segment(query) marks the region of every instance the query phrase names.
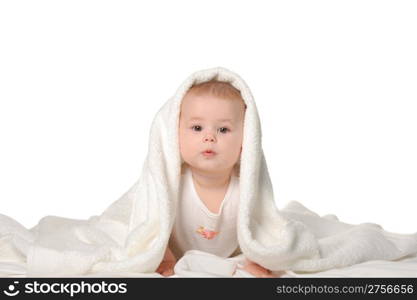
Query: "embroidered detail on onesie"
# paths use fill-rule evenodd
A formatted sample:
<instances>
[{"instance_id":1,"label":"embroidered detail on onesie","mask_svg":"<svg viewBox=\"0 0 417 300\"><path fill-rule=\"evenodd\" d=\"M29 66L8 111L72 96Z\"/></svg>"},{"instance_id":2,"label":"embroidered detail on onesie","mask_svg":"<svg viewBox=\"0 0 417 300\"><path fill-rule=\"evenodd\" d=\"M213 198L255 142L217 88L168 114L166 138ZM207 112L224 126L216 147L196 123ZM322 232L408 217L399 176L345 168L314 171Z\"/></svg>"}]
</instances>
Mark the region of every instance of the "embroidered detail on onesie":
<instances>
[{"instance_id":1,"label":"embroidered detail on onesie","mask_svg":"<svg viewBox=\"0 0 417 300\"><path fill-rule=\"evenodd\" d=\"M208 240L212 239L216 236L217 236L219 232L212 231L207 229L202 226L200 226L196 232L200 234L202 237L208 239Z\"/></svg>"}]
</instances>

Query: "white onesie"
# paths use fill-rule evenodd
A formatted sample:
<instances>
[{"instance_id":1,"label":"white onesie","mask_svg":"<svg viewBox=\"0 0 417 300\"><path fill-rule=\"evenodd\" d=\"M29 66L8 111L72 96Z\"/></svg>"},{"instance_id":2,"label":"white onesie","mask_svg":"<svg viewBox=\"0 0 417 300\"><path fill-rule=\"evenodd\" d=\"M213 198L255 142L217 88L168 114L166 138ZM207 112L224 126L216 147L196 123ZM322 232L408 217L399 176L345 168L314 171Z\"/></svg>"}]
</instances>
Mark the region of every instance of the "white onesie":
<instances>
[{"instance_id":1,"label":"white onesie","mask_svg":"<svg viewBox=\"0 0 417 300\"><path fill-rule=\"evenodd\" d=\"M193 182L191 169L187 167L181 177L180 193L178 203L176 217L169 242L169 247L178 260L187 250L198 250L208 252L223 257L230 257L238 247L237 232L237 222L239 195L239 178L232 174L227 191L220 207L218 214L211 212L200 198L196 190Z\"/></svg>"}]
</instances>

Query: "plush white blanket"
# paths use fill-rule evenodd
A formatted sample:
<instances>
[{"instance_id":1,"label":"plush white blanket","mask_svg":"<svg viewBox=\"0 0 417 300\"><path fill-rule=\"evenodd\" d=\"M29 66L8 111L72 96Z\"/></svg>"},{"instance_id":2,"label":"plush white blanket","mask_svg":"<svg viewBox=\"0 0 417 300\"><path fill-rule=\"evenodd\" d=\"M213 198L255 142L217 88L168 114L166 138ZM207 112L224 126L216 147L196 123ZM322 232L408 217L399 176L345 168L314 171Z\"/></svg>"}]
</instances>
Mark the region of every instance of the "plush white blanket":
<instances>
[{"instance_id":1,"label":"plush white blanket","mask_svg":"<svg viewBox=\"0 0 417 300\"><path fill-rule=\"evenodd\" d=\"M178 139L178 125L180 105L183 97L192 84L206 81L215 78L229 82L240 90L247 106L244 123L244 133L239 176L240 200L238 216L238 239L242 255L235 258L215 260L223 263L212 263L216 268L207 268L197 263L203 259L194 252L176 264L177 275L229 274L236 265L230 264L230 259L240 260L244 256L277 273L284 271L289 274L318 272L355 265L368 261L395 261L417 253L417 234L406 235L386 232L377 224L364 224L354 225L341 222L334 216L321 217L295 201L290 202L283 210L278 210L275 204L272 187L262 146L262 137L260 121L253 97L247 85L239 75L227 69L219 67L195 72L188 77L158 112L153 121L149 138L148 153L139 179L131 188L100 215L82 221L52 216L43 217L34 228L28 230L10 217L0 214L0 275L5 276L85 276L130 274L156 276L155 272L164 255L176 213L181 166ZM234 275L244 274L237 270Z\"/></svg>"},{"instance_id":2,"label":"plush white blanket","mask_svg":"<svg viewBox=\"0 0 417 300\"><path fill-rule=\"evenodd\" d=\"M417 277L417 252L401 259L393 261L383 260L371 260L361 263L354 264L346 267L334 268L324 271L313 272L291 271L273 272L274 276L283 278L314 277ZM195 250L191 250L186 252L182 258L177 263L174 270L175 274L169 277L175 278L180 277L232 277L236 278L255 277L243 269L243 264L245 257L243 254L228 258L224 258L205 252ZM71 277L146 277L163 278L163 276L155 272L151 273L143 273L135 272L121 271L119 272L101 272L70 275L68 274L60 276ZM27 271L26 262L10 262L6 262L0 263L0 277L4 276L13 277L27 277ZM298 203L294 203L299 210L298 213L306 215L314 214ZM326 217L322 218L330 218L336 220L336 216ZM57 275L49 274L49 278Z\"/></svg>"}]
</instances>

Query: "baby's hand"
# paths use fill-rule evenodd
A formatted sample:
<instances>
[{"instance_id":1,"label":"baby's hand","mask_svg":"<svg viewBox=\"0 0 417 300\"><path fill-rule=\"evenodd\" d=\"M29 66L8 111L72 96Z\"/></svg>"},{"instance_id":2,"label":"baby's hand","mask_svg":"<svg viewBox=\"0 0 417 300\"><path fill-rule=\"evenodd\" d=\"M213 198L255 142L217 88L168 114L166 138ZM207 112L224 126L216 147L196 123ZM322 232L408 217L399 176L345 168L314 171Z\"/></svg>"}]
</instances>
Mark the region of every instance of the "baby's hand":
<instances>
[{"instance_id":1,"label":"baby's hand","mask_svg":"<svg viewBox=\"0 0 417 300\"><path fill-rule=\"evenodd\" d=\"M246 260L243 269L248 272L257 277L270 278L276 277L270 273L272 272L256 263L249 260Z\"/></svg>"},{"instance_id":2,"label":"baby's hand","mask_svg":"<svg viewBox=\"0 0 417 300\"><path fill-rule=\"evenodd\" d=\"M174 275L174 267L176 263L176 261L172 260L163 260L160 264L156 271L158 273L166 277L169 276Z\"/></svg>"}]
</instances>

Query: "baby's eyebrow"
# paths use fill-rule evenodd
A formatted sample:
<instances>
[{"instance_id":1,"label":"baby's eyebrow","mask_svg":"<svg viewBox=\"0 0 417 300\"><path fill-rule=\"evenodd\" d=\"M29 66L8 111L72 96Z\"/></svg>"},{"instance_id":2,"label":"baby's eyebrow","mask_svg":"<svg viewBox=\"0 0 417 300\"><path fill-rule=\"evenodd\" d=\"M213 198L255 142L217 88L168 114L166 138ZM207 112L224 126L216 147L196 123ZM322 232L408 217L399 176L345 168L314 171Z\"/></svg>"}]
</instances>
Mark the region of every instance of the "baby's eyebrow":
<instances>
[{"instance_id":1,"label":"baby's eyebrow","mask_svg":"<svg viewBox=\"0 0 417 300\"><path fill-rule=\"evenodd\" d=\"M228 122L226 121L231 122L234 120L227 118L225 119L218 119L218 121L223 122ZM194 117L188 120L190 121L199 120L203 120L202 118L198 117Z\"/></svg>"},{"instance_id":2,"label":"baby's eyebrow","mask_svg":"<svg viewBox=\"0 0 417 300\"><path fill-rule=\"evenodd\" d=\"M223 122L227 122L225 121L231 122L234 120L230 119L218 119L218 121Z\"/></svg>"}]
</instances>

